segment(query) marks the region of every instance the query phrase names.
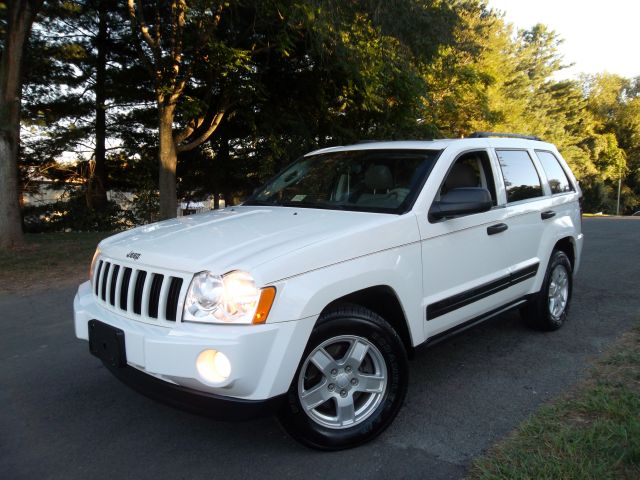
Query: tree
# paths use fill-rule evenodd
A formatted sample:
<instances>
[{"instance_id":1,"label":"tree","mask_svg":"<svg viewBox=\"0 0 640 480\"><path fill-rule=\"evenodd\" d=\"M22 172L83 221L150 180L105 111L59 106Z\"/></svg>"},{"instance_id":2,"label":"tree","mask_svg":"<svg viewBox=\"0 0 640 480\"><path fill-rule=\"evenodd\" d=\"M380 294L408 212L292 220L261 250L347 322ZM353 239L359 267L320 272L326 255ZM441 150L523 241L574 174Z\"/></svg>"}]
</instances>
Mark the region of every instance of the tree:
<instances>
[{"instance_id":1,"label":"tree","mask_svg":"<svg viewBox=\"0 0 640 480\"><path fill-rule=\"evenodd\" d=\"M176 168L179 153L198 147L232 116L243 121L242 130L253 138L247 140L263 153L259 176L263 177L292 152L301 148L379 136L390 137L418 130L421 79L413 62L418 52L426 52L425 43L434 52L435 34L417 36L400 23L376 23L373 18L387 19L385 2L352 2L332 1L310 2L253 1L231 2L177 1L170 3L172 13L168 15L156 3L128 0L132 22L139 39L141 57L155 83L159 125L160 192L162 216L175 216ZM407 18L423 9L421 2L413 1L394 5ZM405 35L406 44L393 35ZM177 125L183 128L180 133L172 131Z\"/></svg>"},{"instance_id":2,"label":"tree","mask_svg":"<svg viewBox=\"0 0 640 480\"><path fill-rule=\"evenodd\" d=\"M139 93L140 87L133 83L134 73L127 70L128 76L121 73L136 53L130 47L130 29L123 25L126 12L112 0L68 0L64 2L50 2L45 5L39 20L35 25L26 50L23 97L23 128L33 135L27 135L23 144L21 163L24 179L31 175L44 176L63 153L73 152L86 165L83 189L88 209L103 211L107 203L107 139L114 139L119 125L115 118L127 112L127 108L119 106L131 100L131 91ZM140 102L145 98L138 95L134 102Z\"/></svg>"},{"instance_id":3,"label":"tree","mask_svg":"<svg viewBox=\"0 0 640 480\"><path fill-rule=\"evenodd\" d=\"M639 80L626 79L616 75L606 73L584 77L583 79L587 100L588 109L594 117L599 139L593 146L599 173L599 180L608 183L603 190L611 192L607 203L612 206L617 196L617 182L621 181L621 201L622 211L633 212L640 206L640 101Z\"/></svg>"},{"instance_id":4,"label":"tree","mask_svg":"<svg viewBox=\"0 0 640 480\"><path fill-rule=\"evenodd\" d=\"M159 2L144 2L140 0L127 0L133 33L138 39L138 48L141 60L155 84L155 92L158 116L160 214L162 219L176 217L177 203L176 172L178 153L191 150L205 142L218 127L226 111L226 100L219 94L220 104L213 106L211 96L220 85L213 84L226 72L211 67L210 83L204 87L206 101L200 103L197 98L191 99L186 95L192 77L199 64L215 61L215 54L230 54L232 62L241 61L242 54L236 55L231 51L212 51L210 43L220 23L223 12L228 6L229 2L193 2L188 6L186 0L170 0L169 12L163 11ZM179 105L187 118L181 131L174 133L174 125ZM148 22L146 18L151 18L154 23Z\"/></svg>"},{"instance_id":5,"label":"tree","mask_svg":"<svg viewBox=\"0 0 640 480\"><path fill-rule=\"evenodd\" d=\"M17 162L20 136L21 78L22 59L25 41L29 34L34 18L42 4L42 0L12 0L6 5L2 3L7 9L5 30L0 61L0 248L8 248L20 245L23 241L19 199Z\"/></svg>"}]
</instances>

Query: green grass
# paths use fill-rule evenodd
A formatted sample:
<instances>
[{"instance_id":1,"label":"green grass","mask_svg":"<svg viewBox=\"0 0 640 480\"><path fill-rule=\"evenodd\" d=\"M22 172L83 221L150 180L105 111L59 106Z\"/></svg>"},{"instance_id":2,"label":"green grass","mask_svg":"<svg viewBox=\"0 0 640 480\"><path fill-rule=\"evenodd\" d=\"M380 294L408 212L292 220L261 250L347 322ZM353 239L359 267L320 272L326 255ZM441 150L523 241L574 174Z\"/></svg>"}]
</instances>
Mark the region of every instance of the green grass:
<instances>
[{"instance_id":1,"label":"green grass","mask_svg":"<svg viewBox=\"0 0 640 480\"><path fill-rule=\"evenodd\" d=\"M54 286L65 286L81 282L88 277L88 271L93 254L99 241L112 233L98 232L81 233L64 233L30 234L25 235L25 244L22 248L6 251L0 251L0 293L27 293L35 289L50 288Z\"/></svg>"},{"instance_id":2,"label":"green grass","mask_svg":"<svg viewBox=\"0 0 640 480\"><path fill-rule=\"evenodd\" d=\"M470 471L470 479L640 479L640 326L625 335L595 367L589 379L577 387L571 394L551 405L546 406L524 423L508 438L492 449L486 456L475 461Z\"/></svg>"}]
</instances>

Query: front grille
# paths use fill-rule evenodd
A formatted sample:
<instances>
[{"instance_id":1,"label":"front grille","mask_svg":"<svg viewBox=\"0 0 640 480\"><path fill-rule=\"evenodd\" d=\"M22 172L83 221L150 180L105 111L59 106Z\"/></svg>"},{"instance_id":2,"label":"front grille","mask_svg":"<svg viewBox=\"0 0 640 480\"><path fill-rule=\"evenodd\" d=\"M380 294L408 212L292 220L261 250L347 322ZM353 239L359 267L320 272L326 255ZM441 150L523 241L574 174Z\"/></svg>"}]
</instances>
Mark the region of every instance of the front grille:
<instances>
[{"instance_id":1,"label":"front grille","mask_svg":"<svg viewBox=\"0 0 640 480\"><path fill-rule=\"evenodd\" d=\"M138 270L134 289L134 293L133 312L136 314L141 315L142 311L142 296L144 292L144 287L146 279L147 273L146 271L139 271Z\"/></svg>"},{"instance_id":2,"label":"front grille","mask_svg":"<svg viewBox=\"0 0 640 480\"><path fill-rule=\"evenodd\" d=\"M95 270L93 290L96 297L102 303L114 310L124 312L135 318L174 322L179 318L180 296L183 284L183 278L162 273L133 268L104 259L100 259Z\"/></svg>"}]
</instances>

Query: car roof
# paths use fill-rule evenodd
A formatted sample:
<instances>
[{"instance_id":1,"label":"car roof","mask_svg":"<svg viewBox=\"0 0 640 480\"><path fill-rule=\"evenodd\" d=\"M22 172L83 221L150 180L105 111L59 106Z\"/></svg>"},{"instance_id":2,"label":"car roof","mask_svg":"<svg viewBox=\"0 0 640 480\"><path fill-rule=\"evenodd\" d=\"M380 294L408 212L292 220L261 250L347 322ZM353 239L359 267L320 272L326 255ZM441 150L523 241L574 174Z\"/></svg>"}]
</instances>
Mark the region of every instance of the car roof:
<instances>
[{"instance_id":1,"label":"car roof","mask_svg":"<svg viewBox=\"0 0 640 480\"><path fill-rule=\"evenodd\" d=\"M308 156L326 153L350 151L373 150L443 150L453 145L461 145L470 148L486 147L503 148L535 148L556 150L554 145L546 142L519 138L464 138L462 139L413 140L393 141L368 141L349 145L329 147L312 151L304 156Z\"/></svg>"}]
</instances>

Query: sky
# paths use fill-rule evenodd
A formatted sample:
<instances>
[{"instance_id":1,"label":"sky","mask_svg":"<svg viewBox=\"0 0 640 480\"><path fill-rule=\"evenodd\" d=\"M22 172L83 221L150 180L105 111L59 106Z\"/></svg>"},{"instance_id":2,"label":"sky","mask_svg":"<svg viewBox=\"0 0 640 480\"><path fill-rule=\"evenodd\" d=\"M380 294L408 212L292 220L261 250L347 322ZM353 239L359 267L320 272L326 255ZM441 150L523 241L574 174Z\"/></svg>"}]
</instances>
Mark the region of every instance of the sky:
<instances>
[{"instance_id":1,"label":"sky","mask_svg":"<svg viewBox=\"0 0 640 480\"><path fill-rule=\"evenodd\" d=\"M574 78L581 73L597 73L606 71L629 78L640 76L640 0L488 0L489 7L505 12L505 19L520 29L526 29L538 23L543 23L559 34L564 41L560 48L566 65L574 62L574 66L558 73L558 79Z\"/></svg>"}]
</instances>

